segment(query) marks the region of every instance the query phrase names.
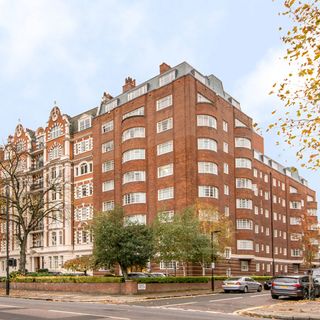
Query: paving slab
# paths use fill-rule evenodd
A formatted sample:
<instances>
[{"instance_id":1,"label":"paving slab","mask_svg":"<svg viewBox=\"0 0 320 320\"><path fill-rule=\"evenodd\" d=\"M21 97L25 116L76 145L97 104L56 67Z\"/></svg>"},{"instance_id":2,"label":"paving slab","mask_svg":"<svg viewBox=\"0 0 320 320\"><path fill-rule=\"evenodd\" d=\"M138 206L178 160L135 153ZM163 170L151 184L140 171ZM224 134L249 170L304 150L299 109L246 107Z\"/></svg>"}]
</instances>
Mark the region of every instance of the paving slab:
<instances>
[{"instance_id":1,"label":"paving slab","mask_svg":"<svg viewBox=\"0 0 320 320\"><path fill-rule=\"evenodd\" d=\"M288 301L276 304L265 306L261 306L244 310L241 310L235 313L240 315L244 315L248 316L273 319L304 320L320 320L320 299L317 299L313 301L304 300L298 301Z\"/></svg>"}]
</instances>

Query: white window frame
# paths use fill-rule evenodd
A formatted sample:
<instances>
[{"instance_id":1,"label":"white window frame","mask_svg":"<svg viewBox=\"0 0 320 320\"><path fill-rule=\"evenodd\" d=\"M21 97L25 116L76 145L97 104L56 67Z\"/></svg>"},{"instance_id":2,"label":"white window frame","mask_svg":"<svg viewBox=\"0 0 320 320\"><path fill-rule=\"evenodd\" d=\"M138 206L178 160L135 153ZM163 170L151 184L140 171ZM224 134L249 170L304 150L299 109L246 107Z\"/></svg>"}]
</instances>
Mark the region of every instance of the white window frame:
<instances>
[{"instance_id":1,"label":"white window frame","mask_svg":"<svg viewBox=\"0 0 320 320\"><path fill-rule=\"evenodd\" d=\"M123 196L123 205L138 204L142 204L146 203L146 193L142 192L137 192L135 193L128 193Z\"/></svg>"},{"instance_id":2,"label":"white window frame","mask_svg":"<svg viewBox=\"0 0 320 320\"><path fill-rule=\"evenodd\" d=\"M159 189L158 192L158 201L168 200L169 199L173 199L174 197L174 187L166 187L168 188Z\"/></svg>"},{"instance_id":3,"label":"white window frame","mask_svg":"<svg viewBox=\"0 0 320 320\"><path fill-rule=\"evenodd\" d=\"M209 162L202 161L198 162L198 173L205 174L209 174L218 175L218 167L216 163L212 162Z\"/></svg>"},{"instance_id":4,"label":"white window frame","mask_svg":"<svg viewBox=\"0 0 320 320\"><path fill-rule=\"evenodd\" d=\"M102 192L106 192L114 190L114 180L109 180L102 183Z\"/></svg>"},{"instance_id":5,"label":"white window frame","mask_svg":"<svg viewBox=\"0 0 320 320\"><path fill-rule=\"evenodd\" d=\"M157 133L161 133L172 129L173 127L173 119L171 116L170 118L164 119L158 122L157 123Z\"/></svg>"},{"instance_id":6,"label":"white window frame","mask_svg":"<svg viewBox=\"0 0 320 320\"><path fill-rule=\"evenodd\" d=\"M104 143L101 145L102 151L102 153L105 153L113 151L114 147L114 142L115 141L111 140L109 141L108 141Z\"/></svg>"},{"instance_id":7,"label":"white window frame","mask_svg":"<svg viewBox=\"0 0 320 320\"><path fill-rule=\"evenodd\" d=\"M219 195L219 191L217 187L213 186L198 186L198 196L200 197L211 198L218 199Z\"/></svg>"},{"instance_id":8,"label":"white window frame","mask_svg":"<svg viewBox=\"0 0 320 320\"><path fill-rule=\"evenodd\" d=\"M237 240L237 249L240 250L253 250L253 241L251 240Z\"/></svg>"},{"instance_id":9,"label":"white window frame","mask_svg":"<svg viewBox=\"0 0 320 320\"><path fill-rule=\"evenodd\" d=\"M250 159L246 158L236 158L236 168L239 168L252 169L252 161Z\"/></svg>"},{"instance_id":10,"label":"white window frame","mask_svg":"<svg viewBox=\"0 0 320 320\"><path fill-rule=\"evenodd\" d=\"M241 137L236 137L235 140L235 147L242 148L252 149L251 148L251 140L247 138Z\"/></svg>"},{"instance_id":11,"label":"white window frame","mask_svg":"<svg viewBox=\"0 0 320 320\"><path fill-rule=\"evenodd\" d=\"M173 163L169 163L171 164L168 164L161 166L157 168L157 176L158 178L162 178L168 176L173 175Z\"/></svg>"},{"instance_id":12,"label":"white window frame","mask_svg":"<svg viewBox=\"0 0 320 320\"><path fill-rule=\"evenodd\" d=\"M134 160L145 160L145 149L132 149L125 151L122 155L122 163L123 163Z\"/></svg>"},{"instance_id":13,"label":"white window frame","mask_svg":"<svg viewBox=\"0 0 320 320\"><path fill-rule=\"evenodd\" d=\"M124 184L132 182L141 182L146 181L146 172L144 171L130 171L123 174L122 184Z\"/></svg>"},{"instance_id":14,"label":"white window frame","mask_svg":"<svg viewBox=\"0 0 320 320\"><path fill-rule=\"evenodd\" d=\"M217 141L213 139L209 138L198 138L197 140L198 150L208 150L217 152Z\"/></svg>"},{"instance_id":15,"label":"white window frame","mask_svg":"<svg viewBox=\"0 0 320 320\"><path fill-rule=\"evenodd\" d=\"M176 79L176 70L173 70L165 74L160 77L159 78L159 87L161 87L170 83Z\"/></svg>"},{"instance_id":16,"label":"white window frame","mask_svg":"<svg viewBox=\"0 0 320 320\"><path fill-rule=\"evenodd\" d=\"M168 153L173 152L173 140L168 140L170 141L167 141L163 143L157 145L157 154L158 156L161 155Z\"/></svg>"},{"instance_id":17,"label":"white window frame","mask_svg":"<svg viewBox=\"0 0 320 320\"><path fill-rule=\"evenodd\" d=\"M147 93L148 89L148 85L146 84L142 86L137 88L134 90L130 91L127 95L127 101L130 101L146 93Z\"/></svg>"},{"instance_id":18,"label":"white window frame","mask_svg":"<svg viewBox=\"0 0 320 320\"><path fill-rule=\"evenodd\" d=\"M125 120L127 118L137 116L144 116L144 106L143 106L126 113L122 116L122 120Z\"/></svg>"},{"instance_id":19,"label":"white window frame","mask_svg":"<svg viewBox=\"0 0 320 320\"><path fill-rule=\"evenodd\" d=\"M110 132L113 131L114 127L114 121L112 120L107 122L103 124L102 124L101 128L101 132L104 133Z\"/></svg>"},{"instance_id":20,"label":"white window frame","mask_svg":"<svg viewBox=\"0 0 320 320\"><path fill-rule=\"evenodd\" d=\"M238 230L253 230L253 221L249 219L237 219L236 221L236 225Z\"/></svg>"},{"instance_id":21,"label":"white window frame","mask_svg":"<svg viewBox=\"0 0 320 320\"><path fill-rule=\"evenodd\" d=\"M217 129L217 121L215 117L210 115L203 114L199 114L198 116L197 114L197 126L200 127L205 126L203 127L208 127L212 128Z\"/></svg>"},{"instance_id":22,"label":"white window frame","mask_svg":"<svg viewBox=\"0 0 320 320\"><path fill-rule=\"evenodd\" d=\"M78 122L78 130L81 131L85 130L91 127L91 117L85 117L87 118L79 119Z\"/></svg>"},{"instance_id":23,"label":"white window frame","mask_svg":"<svg viewBox=\"0 0 320 320\"><path fill-rule=\"evenodd\" d=\"M122 142L132 139L137 138L145 138L145 128L143 127L135 127L125 130L122 134Z\"/></svg>"},{"instance_id":24,"label":"white window frame","mask_svg":"<svg viewBox=\"0 0 320 320\"><path fill-rule=\"evenodd\" d=\"M169 96L166 96L156 101L156 111L159 111L171 106L172 106L173 102L172 95L167 95Z\"/></svg>"},{"instance_id":25,"label":"white window frame","mask_svg":"<svg viewBox=\"0 0 320 320\"><path fill-rule=\"evenodd\" d=\"M103 173L108 172L114 170L114 160L108 160L103 163L102 164L102 171Z\"/></svg>"}]
</instances>

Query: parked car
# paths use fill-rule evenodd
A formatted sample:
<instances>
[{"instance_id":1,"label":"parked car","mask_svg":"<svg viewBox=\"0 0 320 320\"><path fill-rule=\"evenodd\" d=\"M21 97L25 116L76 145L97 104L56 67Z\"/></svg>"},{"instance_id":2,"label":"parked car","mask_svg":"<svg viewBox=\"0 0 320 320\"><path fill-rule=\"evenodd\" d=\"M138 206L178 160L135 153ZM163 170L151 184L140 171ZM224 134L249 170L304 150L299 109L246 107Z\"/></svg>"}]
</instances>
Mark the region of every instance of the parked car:
<instances>
[{"instance_id":1,"label":"parked car","mask_svg":"<svg viewBox=\"0 0 320 320\"><path fill-rule=\"evenodd\" d=\"M149 276L145 273L141 272L132 272L128 273L128 279L144 278L146 278Z\"/></svg>"},{"instance_id":2,"label":"parked car","mask_svg":"<svg viewBox=\"0 0 320 320\"><path fill-rule=\"evenodd\" d=\"M231 277L224 281L222 286L223 290L227 293L233 291L240 291L246 293L250 291L256 291L261 292L262 290L262 285L258 282L249 277Z\"/></svg>"},{"instance_id":3,"label":"parked car","mask_svg":"<svg viewBox=\"0 0 320 320\"><path fill-rule=\"evenodd\" d=\"M309 298L309 275L293 275L291 276L280 276L275 278L272 283L271 291L271 295L273 299L277 299L281 296L292 297ZM316 281L312 280L313 282L314 292L311 293L316 297L320 296L320 285Z\"/></svg>"},{"instance_id":4,"label":"parked car","mask_svg":"<svg viewBox=\"0 0 320 320\"><path fill-rule=\"evenodd\" d=\"M264 282L263 284L264 290L270 290L272 285L272 280L273 282L274 278L270 278L270 279Z\"/></svg>"},{"instance_id":5,"label":"parked car","mask_svg":"<svg viewBox=\"0 0 320 320\"><path fill-rule=\"evenodd\" d=\"M153 272L146 274L150 277L165 277L167 276L163 273L159 272Z\"/></svg>"}]
</instances>

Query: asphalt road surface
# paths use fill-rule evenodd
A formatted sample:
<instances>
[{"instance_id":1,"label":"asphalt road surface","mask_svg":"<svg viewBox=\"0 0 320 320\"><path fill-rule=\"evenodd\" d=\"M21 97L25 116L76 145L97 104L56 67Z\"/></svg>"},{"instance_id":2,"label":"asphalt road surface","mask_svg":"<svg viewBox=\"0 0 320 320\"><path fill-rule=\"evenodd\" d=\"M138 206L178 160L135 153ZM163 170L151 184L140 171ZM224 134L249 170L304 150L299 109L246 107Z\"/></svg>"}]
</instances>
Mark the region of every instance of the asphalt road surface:
<instances>
[{"instance_id":1,"label":"asphalt road surface","mask_svg":"<svg viewBox=\"0 0 320 320\"><path fill-rule=\"evenodd\" d=\"M214 295L200 296L195 298L175 299L168 299L142 303L133 305L116 305L96 303L71 303L11 298L0 298L0 320L34 320L45 319L68 320L92 320L99 319L122 320L136 320L140 319L153 320L172 320L210 320L214 319L225 320L232 320L253 319L232 314L234 302L242 300L240 295L232 294L228 295L222 294ZM229 312L219 311L228 308L221 308L222 305L229 305ZM244 300L250 299L251 294L246 294ZM227 300L222 301L222 297ZM216 308L211 306L216 304ZM261 296L260 299L267 296Z\"/></svg>"},{"instance_id":2,"label":"asphalt road surface","mask_svg":"<svg viewBox=\"0 0 320 320\"><path fill-rule=\"evenodd\" d=\"M233 314L237 311L241 310L265 305L269 305L281 302L282 301L274 300L271 297L270 291L263 291L260 293L246 293L248 294L240 293L220 293L211 295L207 295L188 297L164 299L136 302L130 303L136 305L154 307L163 310L172 309L201 311L214 312L228 314Z\"/></svg>"}]
</instances>

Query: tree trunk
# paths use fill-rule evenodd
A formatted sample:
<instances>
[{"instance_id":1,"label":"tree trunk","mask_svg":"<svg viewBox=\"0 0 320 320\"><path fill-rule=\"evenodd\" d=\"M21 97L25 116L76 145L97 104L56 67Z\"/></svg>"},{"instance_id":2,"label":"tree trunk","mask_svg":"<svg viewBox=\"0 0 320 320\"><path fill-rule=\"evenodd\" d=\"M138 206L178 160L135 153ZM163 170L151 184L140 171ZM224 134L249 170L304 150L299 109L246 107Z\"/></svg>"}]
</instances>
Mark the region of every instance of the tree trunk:
<instances>
[{"instance_id":1,"label":"tree trunk","mask_svg":"<svg viewBox=\"0 0 320 320\"><path fill-rule=\"evenodd\" d=\"M125 266L120 265L120 268L122 273L125 280L128 280L128 275L127 268L123 267Z\"/></svg>"},{"instance_id":2,"label":"tree trunk","mask_svg":"<svg viewBox=\"0 0 320 320\"><path fill-rule=\"evenodd\" d=\"M27 240L27 236L24 236L24 237L20 243L20 255L19 270L22 274L26 274L27 270L26 269L26 254Z\"/></svg>"}]
</instances>

